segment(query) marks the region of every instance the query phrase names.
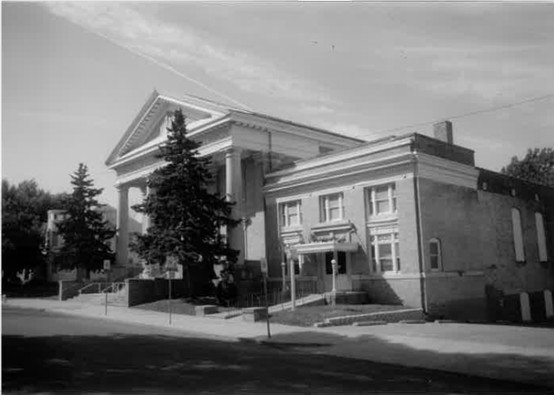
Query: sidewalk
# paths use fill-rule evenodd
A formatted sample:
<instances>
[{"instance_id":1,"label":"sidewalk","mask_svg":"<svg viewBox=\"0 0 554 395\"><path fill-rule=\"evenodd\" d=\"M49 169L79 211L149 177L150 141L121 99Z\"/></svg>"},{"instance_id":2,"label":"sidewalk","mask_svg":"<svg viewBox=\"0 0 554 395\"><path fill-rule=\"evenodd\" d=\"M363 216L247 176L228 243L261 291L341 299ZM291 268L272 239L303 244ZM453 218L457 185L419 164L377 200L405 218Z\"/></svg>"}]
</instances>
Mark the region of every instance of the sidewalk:
<instances>
[{"instance_id":1,"label":"sidewalk","mask_svg":"<svg viewBox=\"0 0 554 395\"><path fill-rule=\"evenodd\" d=\"M270 344L274 347L297 349L315 353L414 367L433 369L497 379L522 382L554 388L554 329L495 325L461 324L452 323L448 324L393 324L363 327L348 326L320 328L304 328L275 324L271 324L271 339L267 338L266 323L247 323L238 318L227 320L216 318L174 315L170 327L167 313L108 306L108 315L104 316L104 306L99 306L42 299L9 299L5 304L15 307L41 309L54 312L167 328L183 333L229 341L248 341Z\"/></svg>"}]
</instances>

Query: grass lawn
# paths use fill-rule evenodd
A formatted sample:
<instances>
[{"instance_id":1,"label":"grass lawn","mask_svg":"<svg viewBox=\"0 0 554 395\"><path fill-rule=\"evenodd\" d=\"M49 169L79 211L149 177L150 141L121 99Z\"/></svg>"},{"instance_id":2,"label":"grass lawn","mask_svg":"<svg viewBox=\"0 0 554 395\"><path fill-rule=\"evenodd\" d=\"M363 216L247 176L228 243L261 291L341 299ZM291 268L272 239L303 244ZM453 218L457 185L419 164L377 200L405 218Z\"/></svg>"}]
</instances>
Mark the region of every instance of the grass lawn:
<instances>
[{"instance_id":1,"label":"grass lawn","mask_svg":"<svg viewBox=\"0 0 554 395\"><path fill-rule=\"evenodd\" d=\"M368 304L364 305L343 305L329 306L331 305L298 307L294 312L288 311L277 312L271 314L271 322L296 326L312 326L317 322L322 322L327 318L362 314L405 309L405 306L393 305L385 305Z\"/></svg>"}]
</instances>

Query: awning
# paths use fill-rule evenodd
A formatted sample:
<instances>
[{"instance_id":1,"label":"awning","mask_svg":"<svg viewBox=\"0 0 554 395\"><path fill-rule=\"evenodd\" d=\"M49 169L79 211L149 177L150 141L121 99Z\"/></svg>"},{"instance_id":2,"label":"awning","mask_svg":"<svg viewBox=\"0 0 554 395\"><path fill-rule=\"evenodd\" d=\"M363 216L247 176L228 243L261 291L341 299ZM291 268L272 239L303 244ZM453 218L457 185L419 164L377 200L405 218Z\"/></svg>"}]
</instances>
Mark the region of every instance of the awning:
<instances>
[{"instance_id":1,"label":"awning","mask_svg":"<svg viewBox=\"0 0 554 395\"><path fill-rule=\"evenodd\" d=\"M335 251L340 252L356 252L359 247L358 243L345 242L327 241L325 242L315 242L302 244L298 244L292 247L293 251L301 255L314 253L333 252Z\"/></svg>"}]
</instances>

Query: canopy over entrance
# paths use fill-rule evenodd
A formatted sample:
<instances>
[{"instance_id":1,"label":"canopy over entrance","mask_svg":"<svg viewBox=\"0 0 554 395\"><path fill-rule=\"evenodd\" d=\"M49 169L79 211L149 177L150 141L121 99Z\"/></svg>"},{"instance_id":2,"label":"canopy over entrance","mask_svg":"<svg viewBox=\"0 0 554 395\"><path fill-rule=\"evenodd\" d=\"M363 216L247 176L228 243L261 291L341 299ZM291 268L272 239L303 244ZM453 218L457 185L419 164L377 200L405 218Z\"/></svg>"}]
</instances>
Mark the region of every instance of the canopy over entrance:
<instances>
[{"instance_id":1,"label":"canopy over entrance","mask_svg":"<svg viewBox=\"0 0 554 395\"><path fill-rule=\"evenodd\" d=\"M301 255L316 253L333 252L335 251L340 252L356 252L359 247L359 243L328 241L322 242L315 242L302 244L298 244L292 247L293 253L296 252L296 254Z\"/></svg>"}]
</instances>

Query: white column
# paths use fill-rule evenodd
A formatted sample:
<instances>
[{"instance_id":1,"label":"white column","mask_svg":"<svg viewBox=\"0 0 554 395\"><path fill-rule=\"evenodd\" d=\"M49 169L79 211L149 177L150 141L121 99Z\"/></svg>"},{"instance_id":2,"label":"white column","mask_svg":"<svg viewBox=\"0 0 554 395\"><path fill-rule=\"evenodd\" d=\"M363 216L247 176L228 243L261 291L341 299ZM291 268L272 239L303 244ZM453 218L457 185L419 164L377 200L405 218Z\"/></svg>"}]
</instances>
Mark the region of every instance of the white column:
<instances>
[{"instance_id":1,"label":"white column","mask_svg":"<svg viewBox=\"0 0 554 395\"><path fill-rule=\"evenodd\" d=\"M528 294L524 292L520 293L520 301L522 320L524 322L530 322L531 320L530 303Z\"/></svg>"},{"instance_id":2,"label":"white column","mask_svg":"<svg viewBox=\"0 0 554 395\"><path fill-rule=\"evenodd\" d=\"M296 305L296 296L295 292L296 290L295 277L294 264L294 260L291 255L291 257L288 257L289 259L290 266L289 266L291 282L290 290L291 292L291 303L292 309L294 312Z\"/></svg>"},{"instance_id":3,"label":"white column","mask_svg":"<svg viewBox=\"0 0 554 395\"><path fill-rule=\"evenodd\" d=\"M241 162L241 154L240 150L231 148L225 152L226 178L226 197L228 201L235 202L232 212L232 216L234 219L238 219L242 218L242 190L243 186ZM237 261L238 265L244 263L244 233L242 225L239 225L234 228L227 229L228 241L231 248L240 251Z\"/></svg>"},{"instance_id":4,"label":"white column","mask_svg":"<svg viewBox=\"0 0 554 395\"><path fill-rule=\"evenodd\" d=\"M129 187L126 185L121 185L117 187L119 196L118 203L117 231L116 252L116 264L125 266L128 265L129 235L128 227L129 219L129 206L128 197Z\"/></svg>"}]
</instances>

